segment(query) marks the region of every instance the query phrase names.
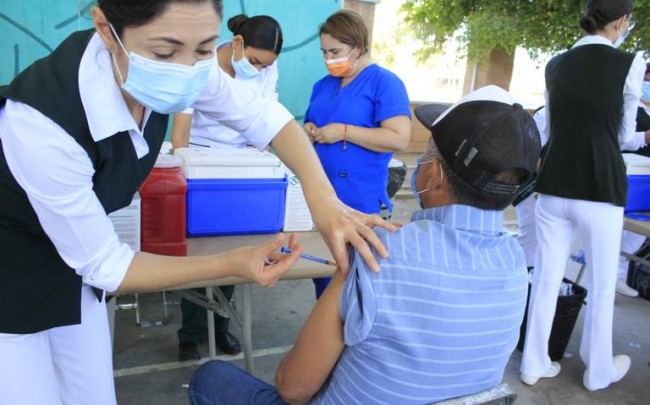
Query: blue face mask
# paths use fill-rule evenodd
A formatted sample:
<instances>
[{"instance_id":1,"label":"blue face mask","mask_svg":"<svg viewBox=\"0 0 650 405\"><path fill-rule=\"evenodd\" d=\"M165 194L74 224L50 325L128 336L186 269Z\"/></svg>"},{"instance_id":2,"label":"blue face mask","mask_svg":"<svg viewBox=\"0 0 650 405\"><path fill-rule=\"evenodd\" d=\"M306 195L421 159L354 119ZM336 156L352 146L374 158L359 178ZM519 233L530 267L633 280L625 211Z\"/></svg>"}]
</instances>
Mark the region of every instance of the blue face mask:
<instances>
[{"instance_id":1,"label":"blue face mask","mask_svg":"<svg viewBox=\"0 0 650 405\"><path fill-rule=\"evenodd\" d=\"M111 26L116 39L128 57L129 62L127 78L125 82L114 58L113 59L121 84L121 88L128 93L142 105L158 113L165 114L180 112L191 106L201 95L207 83L210 71L217 62L212 58L197 62L191 66L167 62L160 62L143 57L132 52L128 52Z\"/></svg>"},{"instance_id":2,"label":"blue face mask","mask_svg":"<svg viewBox=\"0 0 650 405\"><path fill-rule=\"evenodd\" d=\"M234 49L231 57L231 61L232 65L237 77L247 79L253 78L259 75L260 71L250 63L250 61L245 57L243 41L242 39L242 58L238 61L234 61Z\"/></svg>"},{"instance_id":3,"label":"blue face mask","mask_svg":"<svg viewBox=\"0 0 650 405\"><path fill-rule=\"evenodd\" d=\"M416 161L416 166L411 176L410 181L410 187L411 191L421 209L423 206L421 199L421 194L428 191L430 190L427 188L423 190L418 191L415 183L416 181L417 174L419 170L421 164L431 163L431 161L421 163L420 160L419 156Z\"/></svg>"},{"instance_id":4,"label":"blue face mask","mask_svg":"<svg viewBox=\"0 0 650 405\"><path fill-rule=\"evenodd\" d=\"M642 87L642 91L641 100L646 101L650 101L650 81L644 81Z\"/></svg>"}]
</instances>

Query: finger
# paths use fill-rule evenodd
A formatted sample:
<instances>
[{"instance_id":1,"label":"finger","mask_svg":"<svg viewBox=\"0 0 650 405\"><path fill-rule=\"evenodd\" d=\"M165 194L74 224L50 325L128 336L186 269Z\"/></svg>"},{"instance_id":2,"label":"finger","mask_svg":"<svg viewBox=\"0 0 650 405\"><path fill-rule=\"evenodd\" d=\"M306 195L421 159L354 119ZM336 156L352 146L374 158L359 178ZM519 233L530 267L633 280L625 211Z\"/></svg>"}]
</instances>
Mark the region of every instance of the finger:
<instances>
[{"instance_id":1,"label":"finger","mask_svg":"<svg viewBox=\"0 0 650 405\"><path fill-rule=\"evenodd\" d=\"M331 252L334 259L337 264L338 269L343 275L347 275L349 268L349 260L347 252L346 240L342 233L341 235L334 235L330 238L327 237L327 235L322 235L328 247Z\"/></svg>"},{"instance_id":2,"label":"finger","mask_svg":"<svg viewBox=\"0 0 650 405\"><path fill-rule=\"evenodd\" d=\"M303 250L303 247L298 245L291 254L283 255L279 258L277 263L267 266L263 270L263 276L261 281L260 279L260 284L266 287L272 287L285 273L289 271L299 258Z\"/></svg>"},{"instance_id":3,"label":"finger","mask_svg":"<svg viewBox=\"0 0 650 405\"><path fill-rule=\"evenodd\" d=\"M399 228L397 226L388 222L377 215L370 215L358 213L364 217L360 219L366 226L371 227L379 226L389 231L394 232Z\"/></svg>"},{"instance_id":4,"label":"finger","mask_svg":"<svg viewBox=\"0 0 650 405\"><path fill-rule=\"evenodd\" d=\"M390 223L398 228L401 228L405 225L402 222L398 221L394 221Z\"/></svg>"},{"instance_id":5,"label":"finger","mask_svg":"<svg viewBox=\"0 0 650 405\"><path fill-rule=\"evenodd\" d=\"M380 272L380 267L370 248L368 239L371 239L367 236L363 236L358 233L354 233L349 239L350 244L354 247L357 252L367 264L371 271L376 272ZM379 239L374 232L370 231L380 246L386 254L386 256L381 257L387 257L387 251ZM377 249L375 244L373 242L373 246L378 250L377 251L381 256L381 250Z\"/></svg>"},{"instance_id":6,"label":"finger","mask_svg":"<svg viewBox=\"0 0 650 405\"><path fill-rule=\"evenodd\" d=\"M376 215L369 215L358 212L355 213L361 215L360 222L357 226L356 230L369 244L373 246L379 255L383 258L387 258L389 255L388 251L377 235L372 229L375 224L380 226L384 223L392 228L391 231L399 229L394 225L389 223ZM360 219L357 215L355 218Z\"/></svg>"}]
</instances>

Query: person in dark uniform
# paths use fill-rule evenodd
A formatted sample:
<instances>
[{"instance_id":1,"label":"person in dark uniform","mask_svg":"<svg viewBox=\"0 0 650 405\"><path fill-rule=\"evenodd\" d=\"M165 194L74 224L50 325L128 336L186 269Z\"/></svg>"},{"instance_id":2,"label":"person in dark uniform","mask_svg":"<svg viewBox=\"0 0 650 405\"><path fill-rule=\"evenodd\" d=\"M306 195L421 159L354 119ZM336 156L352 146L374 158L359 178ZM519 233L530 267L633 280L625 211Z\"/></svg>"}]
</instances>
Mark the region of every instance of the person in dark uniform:
<instances>
[{"instance_id":1,"label":"person in dark uniform","mask_svg":"<svg viewBox=\"0 0 650 405\"><path fill-rule=\"evenodd\" d=\"M116 293L161 290L185 283L236 275L269 287L296 262L302 249L294 235L287 242L282 235L259 246L244 247L219 255L196 257L167 257L135 251L120 243L107 214L128 205L154 164L166 132L168 114L191 108L227 122L260 149L273 146L280 158L300 177L314 220L343 272L348 272L347 241L358 247L374 271L379 269L367 242L384 255L388 254L369 226L395 227L378 218L351 210L338 200L299 124L284 107L272 100L258 98L253 92L226 77L214 62L214 41L218 38L222 12L221 0L99 0L92 13L95 29L73 33L48 56L29 66L7 86L0 87L0 332L0 404L115 404L110 336L102 290ZM295 253L281 256L278 250L286 243ZM265 266L266 259L278 261Z\"/></svg>"},{"instance_id":2,"label":"person in dark uniform","mask_svg":"<svg viewBox=\"0 0 650 405\"><path fill-rule=\"evenodd\" d=\"M575 230L584 249L587 263L585 285L588 291L586 311L579 355L586 367L583 377L583 387L591 391L605 388L624 377L630 366L630 358L625 355L612 356L612 328L617 266L627 191L627 180L621 149L635 150L648 143L649 133L634 131L645 66L642 57L616 49L625 38L633 23L631 19L632 0L589 0L580 24L586 33L570 50L555 57L547 64L545 74L550 135L536 185L539 196L536 207L538 251L529 304L527 334L521 365L521 380L530 386L542 378L555 377L560 371L560 364L549 359L548 344L559 289Z\"/></svg>"}]
</instances>

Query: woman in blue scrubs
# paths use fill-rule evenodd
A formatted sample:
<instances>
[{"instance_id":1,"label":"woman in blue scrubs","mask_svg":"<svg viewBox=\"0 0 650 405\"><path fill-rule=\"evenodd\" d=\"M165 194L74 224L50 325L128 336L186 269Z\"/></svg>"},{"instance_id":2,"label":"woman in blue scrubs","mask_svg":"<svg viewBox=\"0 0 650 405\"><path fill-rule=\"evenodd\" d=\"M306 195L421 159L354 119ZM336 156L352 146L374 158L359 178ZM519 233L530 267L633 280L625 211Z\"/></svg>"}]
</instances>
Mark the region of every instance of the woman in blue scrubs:
<instances>
[{"instance_id":1,"label":"woman in blue scrubs","mask_svg":"<svg viewBox=\"0 0 650 405\"><path fill-rule=\"evenodd\" d=\"M329 17L319 30L322 51L329 74L314 84L305 120L304 127L312 142L328 177L341 201L353 208L368 214L379 213L382 205L392 209L386 190L388 178L388 164L394 152L403 150L408 146L411 130L409 100L404 84L396 75L372 62L369 55L369 34L361 16L351 10L340 10ZM318 298L327 285L330 278L314 279Z\"/></svg>"}]
</instances>

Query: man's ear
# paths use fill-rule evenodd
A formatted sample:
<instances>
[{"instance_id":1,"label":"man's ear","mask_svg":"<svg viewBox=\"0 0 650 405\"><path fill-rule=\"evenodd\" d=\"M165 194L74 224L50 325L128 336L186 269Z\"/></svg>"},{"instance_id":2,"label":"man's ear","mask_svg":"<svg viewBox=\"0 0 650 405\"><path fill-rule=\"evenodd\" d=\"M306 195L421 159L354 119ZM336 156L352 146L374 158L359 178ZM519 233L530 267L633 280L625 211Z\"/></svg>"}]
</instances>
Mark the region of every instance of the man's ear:
<instances>
[{"instance_id":1,"label":"man's ear","mask_svg":"<svg viewBox=\"0 0 650 405\"><path fill-rule=\"evenodd\" d=\"M98 34L106 46L112 53L116 52L119 46L111 29L108 20L103 12L99 7L95 6L92 10L92 15L93 23Z\"/></svg>"},{"instance_id":2,"label":"man's ear","mask_svg":"<svg viewBox=\"0 0 650 405\"><path fill-rule=\"evenodd\" d=\"M429 172L429 176L427 182L427 187L431 189L438 188L443 184L445 179L444 172L442 168L442 163L440 158L435 158L430 165Z\"/></svg>"}]
</instances>

